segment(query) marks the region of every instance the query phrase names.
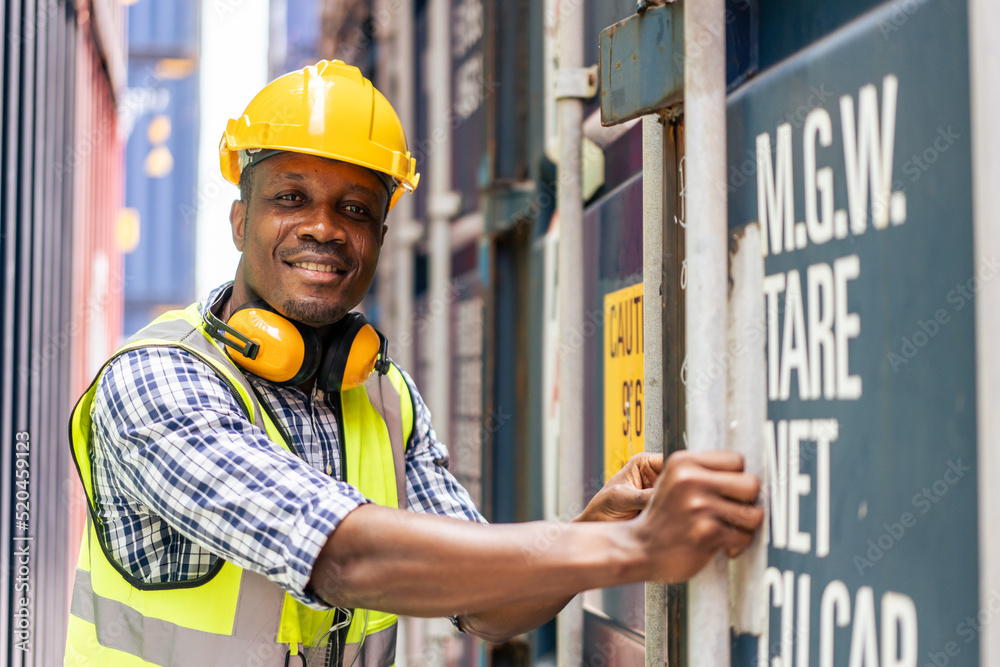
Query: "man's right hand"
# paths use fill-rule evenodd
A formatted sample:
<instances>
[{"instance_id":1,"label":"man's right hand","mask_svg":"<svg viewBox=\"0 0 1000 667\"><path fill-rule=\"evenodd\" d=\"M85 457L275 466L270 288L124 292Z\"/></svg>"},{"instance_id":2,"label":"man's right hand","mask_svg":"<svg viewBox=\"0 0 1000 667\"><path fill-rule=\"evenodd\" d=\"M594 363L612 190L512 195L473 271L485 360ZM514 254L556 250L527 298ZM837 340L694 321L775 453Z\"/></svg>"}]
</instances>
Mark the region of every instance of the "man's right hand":
<instances>
[{"instance_id":1,"label":"man's right hand","mask_svg":"<svg viewBox=\"0 0 1000 667\"><path fill-rule=\"evenodd\" d=\"M702 569L718 550L724 549L730 557L736 556L750 544L764 517L764 509L756 504L760 489L760 479L744 471L743 456L731 451L712 451L702 452L680 451L668 457L648 505L633 523L633 534L649 559L650 571L647 579L664 582L677 582L686 580Z\"/></svg>"},{"instance_id":2,"label":"man's right hand","mask_svg":"<svg viewBox=\"0 0 1000 667\"><path fill-rule=\"evenodd\" d=\"M330 605L372 609L414 616L459 616L463 629L494 642L528 630L551 618L571 596L581 591L646 580L676 582L694 576L720 548L733 555L746 548L763 518L762 508L753 505L761 484L755 476L743 472L743 459L733 451L679 452L667 458L647 505L637 517L629 520L558 523L544 522L487 526L369 504L359 506L345 518L324 545L313 568L308 589Z\"/></svg>"}]
</instances>

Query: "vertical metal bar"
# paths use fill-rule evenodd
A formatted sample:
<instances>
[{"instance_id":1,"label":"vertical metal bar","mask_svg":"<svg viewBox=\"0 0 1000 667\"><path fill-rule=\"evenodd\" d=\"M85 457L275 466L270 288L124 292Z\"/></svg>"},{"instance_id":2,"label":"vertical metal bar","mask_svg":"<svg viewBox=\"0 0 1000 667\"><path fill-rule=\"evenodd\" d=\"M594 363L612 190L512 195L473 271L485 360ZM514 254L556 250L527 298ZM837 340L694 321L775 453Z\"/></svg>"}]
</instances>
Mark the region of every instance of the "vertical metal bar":
<instances>
[{"instance_id":1,"label":"vertical metal bar","mask_svg":"<svg viewBox=\"0 0 1000 667\"><path fill-rule=\"evenodd\" d=\"M719 449L726 444L727 372L709 374L712 363L725 365L727 306L727 227L725 80L726 29L724 0L701 0L684 5L686 162L687 233L686 238L687 279L686 298L688 376L687 389L687 429L689 450L700 451ZM729 599L728 563L724 554L719 554L689 583L688 626L689 667L722 667L730 664Z\"/></svg>"},{"instance_id":2,"label":"vertical metal bar","mask_svg":"<svg viewBox=\"0 0 1000 667\"><path fill-rule=\"evenodd\" d=\"M663 345L663 240L665 181L665 123L658 114L642 118L643 158L643 351L644 356L643 385L644 398L647 406L663 406ZM645 585L645 667L662 667L666 662L666 612L667 586L660 583L650 582ZM645 422L643 426L645 451L659 453L664 452L664 434L663 411L656 409L642 411Z\"/></svg>"},{"instance_id":3,"label":"vertical metal bar","mask_svg":"<svg viewBox=\"0 0 1000 667\"><path fill-rule=\"evenodd\" d=\"M52 405L68 406L70 393L67 381L70 340L71 312L67 307L69 269L68 240L65 233L64 216L66 209L64 179L51 172L51 184L53 247L52 264L65 268L55 274L52 284L52 318L68 336L53 366L53 373L58 380L51 385L48 401ZM58 664L65 652L65 628L68 621L69 596L73 583L72 574L75 568L76 547L68 529L72 509L66 456L57 454L54 468L58 501L53 508L56 519L51 533L58 555L52 574L61 585L55 607L59 621L54 644L50 649L52 661ZM69 4L61 4L52 20L54 30L52 38L53 58L49 68L53 87L53 147L49 165L54 165L66 151L67 128L66 114L59 111L67 108L66 73L73 71L69 56L71 44L67 18L73 14ZM59 452L65 452L68 441L64 425L65 412L59 411L53 418L53 440Z\"/></svg>"},{"instance_id":4,"label":"vertical metal bar","mask_svg":"<svg viewBox=\"0 0 1000 667\"><path fill-rule=\"evenodd\" d=\"M430 333L428 337L431 381L428 403L433 414L438 435L444 442L448 442L450 378L450 303L447 296L451 273L450 219L455 214L454 195L450 190L451 178L451 128L449 122L451 102L451 49L450 0L430 0L428 7L428 34L429 48L427 70L429 81L429 136L433 142L428 153L428 167L430 186L428 201L430 264L428 299L428 312L431 319Z\"/></svg>"},{"instance_id":5,"label":"vertical metal bar","mask_svg":"<svg viewBox=\"0 0 1000 667\"><path fill-rule=\"evenodd\" d=\"M405 368L413 368L416 358L413 347L414 315L414 245L422 234L422 229L414 220L414 202L412 196L403 196L397 205L393 223L395 239L393 249L394 265L394 295L398 337L396 351L399 363ZM413 0L402 0L396 20L398 28L394 33L397 44L397 59L400 70L397 74L398 88L398 111L407 137L412 142L415 130L415 96L414 11Z\"/></svg>"},{"instance_id":6,"label":"vertical metal bar","mask_svg":"<svg viewBox=\"0 0 1000 667\"><path fill-rule=\"evenodd\" d=\"M21 115L17 186L18 256L16 323L15 365L29 359L32 351L32 331L35 327L31 305L33 270L33 238L36 233L33 216L33 154L36 137L34 86L35 82L35 35L36 23L35 2L26 2L23 6L23 23L18 35L21 45L20 79L21 99L19 110ZM15 431L28 430L33 442L38 435L37 421L32 414L32 378L15 367ZM8 664L13 667L26 664L26 653L12 647ZM4 480L13 479L13 451L4 451ZM37 578L28 592L31 616L37 611L38 597ZM16 526L11 532L13 536L38 535L37 525L30 525L27 531ZM15 510L17 488L8 482L8 500L10 513ZM29 560L31 571L37 571L38 545L31 545ZM16 641L13 633L17 623L12 619L9 629L12 646ZM9 603L11 609L16 607L15 600L20 597L12 594ZM12 557L10 572L14 573L18 564ZM37 616L30 620L37 630ZM40 443L31 442L32 449L37 448Z\"/></svg>"},{"instance_id":7,"label":"vertical metal bar","mask_svg":"<svg viewBox=\"0 0 1000 667\"><path fill-rule=\"evenodd\" d=\"M45 652L50 642L55 639L52 624L38 623L41 618L51 618L49 603L60 580L51 576L47 566L54 549L48 514L51 496L50 467L38 464L42 460L52 461L56 458L55 445L49 430L50 412L41 398L48 387L50 374L46 331L51 327L45 290L49 273L45 255L50 236L50 224L45 214L45 149L49 143L47 117L47 63L48 6L43 2L37 7L31 28L34 63L30 86L33 109L32 115L31 166L23 172L30 175L31 196L28 218L31 222L30 296L24 307L30 329L29 353L19 361L28 387L28 422L31 435L29 500L30 518L28 534L35 536L31 545L31 616L33 630L30 641L31 657L18 649L22 664L47 664Z\"/></svg>"},{"instance_id":8,"label":"vertical metal bar","mask_svg":"<svg viewBox=\"0 0 1000 667\"><path fill-rule=\"evenodd\" d=\"M414 293L415 289L414 278L414 244L422 235L422 228L413 219L413 199L405 195L397 205L398 212L392 225L395 229L392 252L393 262L393 297L396 303L395 312L396 328L397 334L394 338L394 359L404 368L412 371L417 363L414 348Z\"/></svg>"},{"instance_id":9,"label":"vertical metal bar","mask_svg":"<svg viewBox=\"0 0 1000 667\"><path fill-rule=\"evenodd\" d=\"M71 218L73 244L72 257L72 301L78 304L85 303L87 278L82 267L86 266L91 255L90 232L86 222L91 219L90 203L93 196L87 178L89 170L82 152L77 149L86 143L93 116L93 58L88 19L82 15L74 30L76 37L76 59L73 78L77 83L72 101L75 111L73 122L73 138L63 166L74 195L74 203ZM86 326L79 326L79 334L73 341L73 385L82 388L86 387L86 355L88 332ZM82 318L83 313L76 313L73 317Z\"/></svg>"},{"instance_id":10,"label":"vertical metal bar","mask_svg":"<svg viewBox=\"0 0 1000 667\"><path fill-rule=\"evenodd\" d=\"M663 320L664 338L668 341L664 349L664 399L663 410L665 455L683 449L686 424L685 388L682 378L686 349L684 337L686 325L684 307L686 270L684 263L686 214L684 168L684 127L681 120L671 120L664 150L669 169L665 169L666 191L670 197L665 201L668 231L664 233L664 273L661 298L664 304ZM668 665L686 665L686 584L674 584L667 587L667 633L666 660Z\"/></svg>"},{"instance_id":11,"label":"vertical metal bar","mask_svg":"<svg viewBox=\"0 0 1000 667\"><path fill-rule=\"evenodd\" d=\"M581 153L583 106L581 99L565 97L557 101L560 138L557 189L557 204L559 216L559 249L558 272L559 307L559 469L558 514L564 521L582 510L583 496L584 388L584 349L576 339L582 330L584 314L582 159ZM564 2L559 7L557 34L559 69L583 68L584 12ZM557 624L558 667L575 667L581 664L583 623L582 596L576 596L559 615Z\"/></svg>"},{"instance_id":12,"label":"vertical metal bar","mask_svg":"<svg viewBox=\"0 0 1000 667\"><path fill-rule=\"evenodd\" d=\"M45 91L45 117L44 148L38 152L38 161L45 167L39 169L42 198L42 217L44 228L44 245L41 265L43 272L41 295L44 323L42 340L55 342L58 351L48 360L44 385L41 389L39 406L63 406L57 390L60 384L59 363L64 356L66 341L58 336L64 324L60 317L57 287L64 269L58 253L60 237L55 211L57 206L56 180L52 169L59 146L59 110L63 109L58 100L59 37L63 5L46 5L45 40L40 52L44 53L44 66L40 65L41 85ZM46 465L32 466L41 473L42 483L35 491L44 490L44 506L39 507L45 538L42 552L41 572L48 582L40 612L53 621L46 624L46 634L35 648L37 664L58 664L64 644L66 582L63 565L68 558L64 535L60 529L65 510L59 506L65 501L61 481L63 439L58 424L63 412L59 409L43 409L43 441L47 444Z\"/></svg>"},{"instance_id":13,"label":"vertical metal bar","mask_svg":"<svg viewBox=\"0 0 1000 667\"><path fill-rule=\"evenodd\" d=\"M558 413L551 416L553 398L559 386L558 339L559 334L558 313L559 283L557 279L558 271L559 232L556 212L546 233L543 248L543 294L542 357L543 361L542 392L547 417L543 419L542 438L542 463L543 519L556 520L559 514L559 465ZM542 78L543 152L552 163L557 164L559 159L558 114L557 103L553 94L558 40L558 0L543 0L542 5ZM495 47L489 50L496 53Z\"/></svg>"},{"instance_id":14,"label":"vertical metal bar","mask_svg":"<svg viewBox=\"0 0 1000 667\"><path fill-rule=\"evenodd\" d=\"M380 304L393 314L387 330L392 358L405 369L413 371L416 361L414 346L414 244L421 238L423 230L414 220L414 197L405 194L396 205L388 221L390 227L385 265L391 262L391 279L380 294ZM415 95L414 84L417 59L414 50L414 11L413 0L399 0L395 2L382 2L382 11L391 12L392 49L378 49L384 58L379 64L379 71L389 70L384 79L395 83L395 96L392 102L401 122L411 150L415 136ZM421 650L425 624L422 618L401 618L399 649L397 653L397 666L406 667L411 655L416 663ZM427 165L418 163L418 170L425 170Z\"/></svg>"},{"instance_id":15,"label":"vertical metal bar","mask_svg":"<svg viewBox=\"0 0 1000 667\"><path fill-rule=\"evenodd\" d=\"M762 237L759 226L753 222L735 234L731 244L730 271L732 286L729 302L728 338L730 350L743 350L731 358L729 372L729 447L743 454L746 469L766 481L766 470L762 437L766 411L766 384L764 338L755 341L745 333L765 322L763 293L764 263L761 247ZM767 561L767 544L763 537L763 531L759 531L750 547L732 563L732 625L737 634L761 635L768 620L765 607L760 602L765 599L763 584Z\"/></svg>"},{"instance_id":16,"label":"vertical metal bar","mask_svg":"<svg viewBox=\"0 0 1000 667\"><path fill-rule=\"evenodd\" d=\"M2 239L4 253L3 356L0 368L0 422L6 435L19 430L15 416L20 398L15 365L18 358L16 351L18 316L18 223L18 159L20 131L19 120L21 97L20 63L21 59L21 43L19 38L21 23L21 2L13 2L6 5L8 27L4 34L12 33L12 38L4 40L5 59L3 127L3 201L2 208L4 229ZM5 594L0 600L0 660L9 661L11 652L10 633L12 614L11 596ZM11 520L0 521L0 572L7 573L3 584L5 590L12 590L11 573ZM12 509L9 502L11 494L10 451L0 449L3 459L0 469L0 516L9 518Z\"/></svg>"},{"instance_id":17,"label":"vertical metal bar","mask_svg":"<svg viewBox=\"0 0 1000 667\"><path fill-rule=\"evenodd\" d=\"M70 393L67 381L72 311L67 308L71 275L64 215L67 194L64 172L54 167L65 154L67 146L67 128L73 116L73 106L67 106L66 90L72 83L72 37L69 27L72 23L73 9L69 3L46 4L47 16L45 83L47 88L45 153L43 159L46 247L41 266L46 278L42 299L46 305L46 325L43 341L51 341L55 351L46 361L45 382L40 405L60 408L42 408L45 414L43 440L48 449L33 468L44 473L44 483L35 490L44 491L45 504L43 517L45 536L43 574L48 583L46 599L39 615L52 621L46 624L47 635L35 643L36 664L59 664L63 658L72 574L75 569L76 540L70 540L68 525L70 513L66 449L68 445L65 424ZM37 353L46 354L45 342Z\"/></svg>"},{"instance_id":18,"label":"vertical metal bar","mask_svg":"<svg viewBox=\"0 0 1000 667\"><path fill-rule=\"evenodd\" d=\"M67 175L63 162L71 150L74 139L75 99L76 46L76 16L74 8L67 3L64 15L60 16L61 32L59 42L61 53L58 63L61 69L58 109L73 108L74 113L68 116L61 114L57 116L59 124L57 164L63 164L63 170L57 181L60 187L56 217L60 239L59 253L61 266L72 267L72 222L74 194L71 175ZM83 522L82 507L74 502L81 497L83 492L70 469L65 457L61 457L60 479L63 480L64 498L67 504L62 515L62 527L57 537L66 541L68 558L64 564L67 599L72 589ZM67 327L72 327L73 308L72 293L72 270L65 270L60 273L58 305L59 320ZM73 344L70 340L60 362L59 370L62 381L58 386L60 404L69 405L71 397L76 390L67 379L72 377L72 356ZM60 640L57 656L65 652L65 635ZM66 443L65 437L61 435L60 442Z\"/></svg>"},{"instance_id":19,"label":"vertical metal bar","mask_svg":"<svg viewBox=\"0 0 1000 667\"><path fill-rule=\"evenodd\" d=\"M970 0L969 5L973 176L974 246L974 267L995 261L1000 254L1000 216L995 189L1000 179L1000 129L996 121L996 112L1000 105L1000 92L996 85L996 74L1000 69L1000 47L993 33L1000 22L1000 5L993 0ZM981 288L975 299L979 518L980 606L986 605L1000 588L1000 490L996 482L1000 475L1000 450L996 445L1000 438L1000 348L997 344L996 332L1000 326L1000 285L995 281L981 281ZM980 639L980 664L984 666L1000 664L1000 625L984 624Z\"/></svg>"},{"instance_id":20,"label":"vertical metal bar","mask_svg":"<svg viewBox=\"0 0 1000 667\"><path fill-rule=\"evenodd\" d=\"M427 397L439 438L448 443L450 422L451 311L448 287L451 279L451 219L457 211L456 196L451 190L451 125L449 121L451 105L451 0L428 0L428 54L426 71L429 79L428 111L428 135L432 142L428 152L428 166L430 189L427 201L429 224L429 277L427 311L430 319L429 334L426 341L431 362L429 367L430 387ZM433 618L425 623L428 656L432 656L429 665L444 665L444 643L451 630L445 622Z\"/></svg>"},{"instance_id":21,"label":"vertical metal bar","mask_svg":"<svg viewBox=\"0 0 1000 667\"><path fill-rule=\"evenodd\" d=\"M543 0L543 48L542 52L543 84L545 92L543 99L543 128L544 142L543 149L546 157L557 164L559 157L558 151L559 141L558 108L553 95L555 73L557 64L559 0Z\"/></svg>"},{"instance_id":22,"label":"vertical metal bar","mask_svg":"<svg viewBox=\"0 0 1000 667\"><path fill-rule=\"evenodd\" d=\"M75 194L72 175L66 173L64 162L75 144L75 117L79 111L75 104L77 82L74 73L78 71L77 24L75 9L66 4L63 39L59 42L64 47L62 75L62 99L59 109L72 105L74 112L70 118L60 117L62 125L59 164L63 164L63 174L60 180L62 190L58 215L61 225L61 238L62 266L72 268L74 255L73 222ZM85 520L82 502L77 513L67 512L68 518L65 535L70 546L70 558L66 568L70 587L75 576L76 562ZM72 270L62 271L60 299L61 320L71 327L74 314L73 285ZM64 397L71 397L83 388L65 380L73 378L73 344L72 339L67 346L67 352L62 361L62 379L61 392ZM64 460L63 477L74 482L66 487L76 501L83 497L83 491L68 463Z\"/></svg>"},{"instance_id":23,"label":"vertical metal bar","mask_svg":"<svg viewBox=\"0 0 1000 667\"><path fill-rule=\"evenodd\" d=\"M402 123L403 111L399 103L398 84L401 69L408 65L399 57L398 46L400 38L397 13L400 5L397 1L396 13L388 8L386 0L373 0L369 20L374 23L373 49L376 59L372 84L390 101ZM396 224L402 202L398 202L390 224L388 217L386 222L391 225L390 233L386 235L381 251L382 261L378 262L375 283L375 296L378 309L378 328L387 336L391 346L390 353L396 361L400 361L397 351L400 337L399 332L400 328L396 310L396 273L398 269L395 257L398 244ZM275 7L272 1L270 23L274 24ZM404 123L404 133L409 139L408 128ZM384 23L386 16L391 20ZM273 57L273 44L271 51Z\"/></svg>"}]
</instances>

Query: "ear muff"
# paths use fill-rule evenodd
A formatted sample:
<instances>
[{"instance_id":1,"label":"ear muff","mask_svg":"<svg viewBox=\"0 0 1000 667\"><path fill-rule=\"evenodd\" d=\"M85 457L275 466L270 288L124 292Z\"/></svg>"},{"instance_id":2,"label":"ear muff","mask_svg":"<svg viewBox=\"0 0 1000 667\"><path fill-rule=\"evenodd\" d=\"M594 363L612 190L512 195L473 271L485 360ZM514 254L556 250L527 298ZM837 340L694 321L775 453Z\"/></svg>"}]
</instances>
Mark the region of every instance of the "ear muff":
<instances>
[{"instance_id":1,"label":"ear muff","mask_svg":"<svg viewBox=\"0 0 1000 667\"><path fill-rule=\"evenodd\" d=\"M329 344L320 367L317 382L318 387L326 392L334 392L345 391L363 385L373 371L385 374L389 368L387 349L387 339L379 332L360 313L350 312L333 326Z\"/></svg>"},{"instance_id":2,"label":"ear muff","mask_svg":"<svg viewBox=\"0 0 1000 667\"><path fill-rule=\"evenodd\" d=\"M297 385L312 377L319 365L319 343L315 332L312 328L285 318L265 302L258 300L242 305L232 314L227 323L223 323L206 308L207 331L212 337L226 345L228 354L238 366L267 380L281 385Z\"/></svg>"}]
</instances>

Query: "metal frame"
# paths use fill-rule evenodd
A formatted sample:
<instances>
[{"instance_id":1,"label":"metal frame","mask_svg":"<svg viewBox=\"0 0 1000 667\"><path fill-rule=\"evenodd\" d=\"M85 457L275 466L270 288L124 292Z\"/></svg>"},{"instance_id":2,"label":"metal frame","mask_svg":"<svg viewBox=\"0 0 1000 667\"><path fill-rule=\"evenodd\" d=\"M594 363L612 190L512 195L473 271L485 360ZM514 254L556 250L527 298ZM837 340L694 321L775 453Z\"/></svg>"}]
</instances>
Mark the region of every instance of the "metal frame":
<instances>
[{"instance_id":1,"label":"metal frame","mask_svg":"<svg viewBox=\"0 0 1000 667\"><path fill-rule=\"evenodd\" d=\"M975 298L979 521L980 609L989 608L995 592L1000 591L1000 489L995 482L1000 476L1000 390L1000 352L996 333L1000 328L1000 283L985 280ZM981 266L984 261L1000 256L1000 221L995 186L1000 180L1000 128L997 124L996 110L1000 104L1000 92L996 85L996 72L1000 70L1000 46L992 33L1000 21L1000 6L992 0L969 0L969 26L972 122L974 266ZM985 623L980 638L980 665L996 665L1000 659L1000 623Z\"/></svg>"},{"instance_id":2,"label":"metal frame","mask_svg":"<svg viewBox=\"0 0 1000 667\"><path fill-rule=\"evenodd\" d=\"M649 343L644 348L644 394L647 405L664 405L664 345L663 326L664 312L662 295L664 286L664 213L666 154L665 146L668 129L660 115L649 115L642 119L643 147L643 339ZM660 667L666 663L666 617L667 585L648 581L645 586L645 663L647 667ZM664 410L645 410L644 415L645 451L657 453L664 453Z\"/></svg>"},{"instance_id":3,"label":"metal frame","mask_svg":"<svg viewBox=\"0 0 1000 667\"><path fill-rule=\"evenodd\" d=\"M713 379L708 369L725 359L727 322L727 295L728 219L726 188L726 40L724 0L705 0L684 5L685 77L684 81L685 119L688 145L686 152L686 209L688 214L686 233L687 282L686 289L686 329L688 376L709 379L703 391L693 391L690 382L687 386L687 444L692 452L723 448L726 441L727 372ZM730 664L729 583L727 558L720 552L688 583L687 626L688 664L692 667L716 667Z\"/></svg>"}]
</instances>

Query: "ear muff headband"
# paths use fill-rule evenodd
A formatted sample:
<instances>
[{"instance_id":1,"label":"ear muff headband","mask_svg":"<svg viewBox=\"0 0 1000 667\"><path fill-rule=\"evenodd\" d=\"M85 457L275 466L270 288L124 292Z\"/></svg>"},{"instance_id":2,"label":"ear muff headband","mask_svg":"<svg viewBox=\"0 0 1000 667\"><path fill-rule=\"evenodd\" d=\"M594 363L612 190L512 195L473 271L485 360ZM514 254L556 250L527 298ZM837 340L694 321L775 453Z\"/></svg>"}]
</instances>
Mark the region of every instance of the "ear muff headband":
<instances>
[{"instance_id":1,"label":"ear muff headband","mask_svg":"<svg viewBox=\"0 0 1000 667\"><path fill-rule=\"evenodd\" d=\"M317 381L319 388L326 392L335 391L345 391L363 385L373 371L384 374L388 371L387 340L359 313L351 312L335 324L331 336L331 341L321 364Z\"/></svg>"},{"instance_id":2,"label":"ear muff headband","mask_svg":"<svg viewBox=\"0 0 1000 667\"><path fill-rule=\"evenodd\" d=\"M255 359L259 351L259 344L217 318L211 311L214 304L205 311L204 317L206 324L205 329L207 334L217 341L223 343L232 358L232 354L228 348L232 348L242 356L251 359Z\"/></svg>"},{"instance_id":3,"label":"ear muff headband","mask_svg":"<svg viewBox=\"0 0 1000 667\"><path fill-rule=\"evenodd\" d=\"M319 344L315 332L312 328L290 320L278 313L265 302L259 300L245 304L234 311L227 323L223 323L207 308L205 318L209 335L226 345L228 354L238 366L269 381L286 385L298 385L313 376L319 365Z\"/></svg>"}]
</instances>

